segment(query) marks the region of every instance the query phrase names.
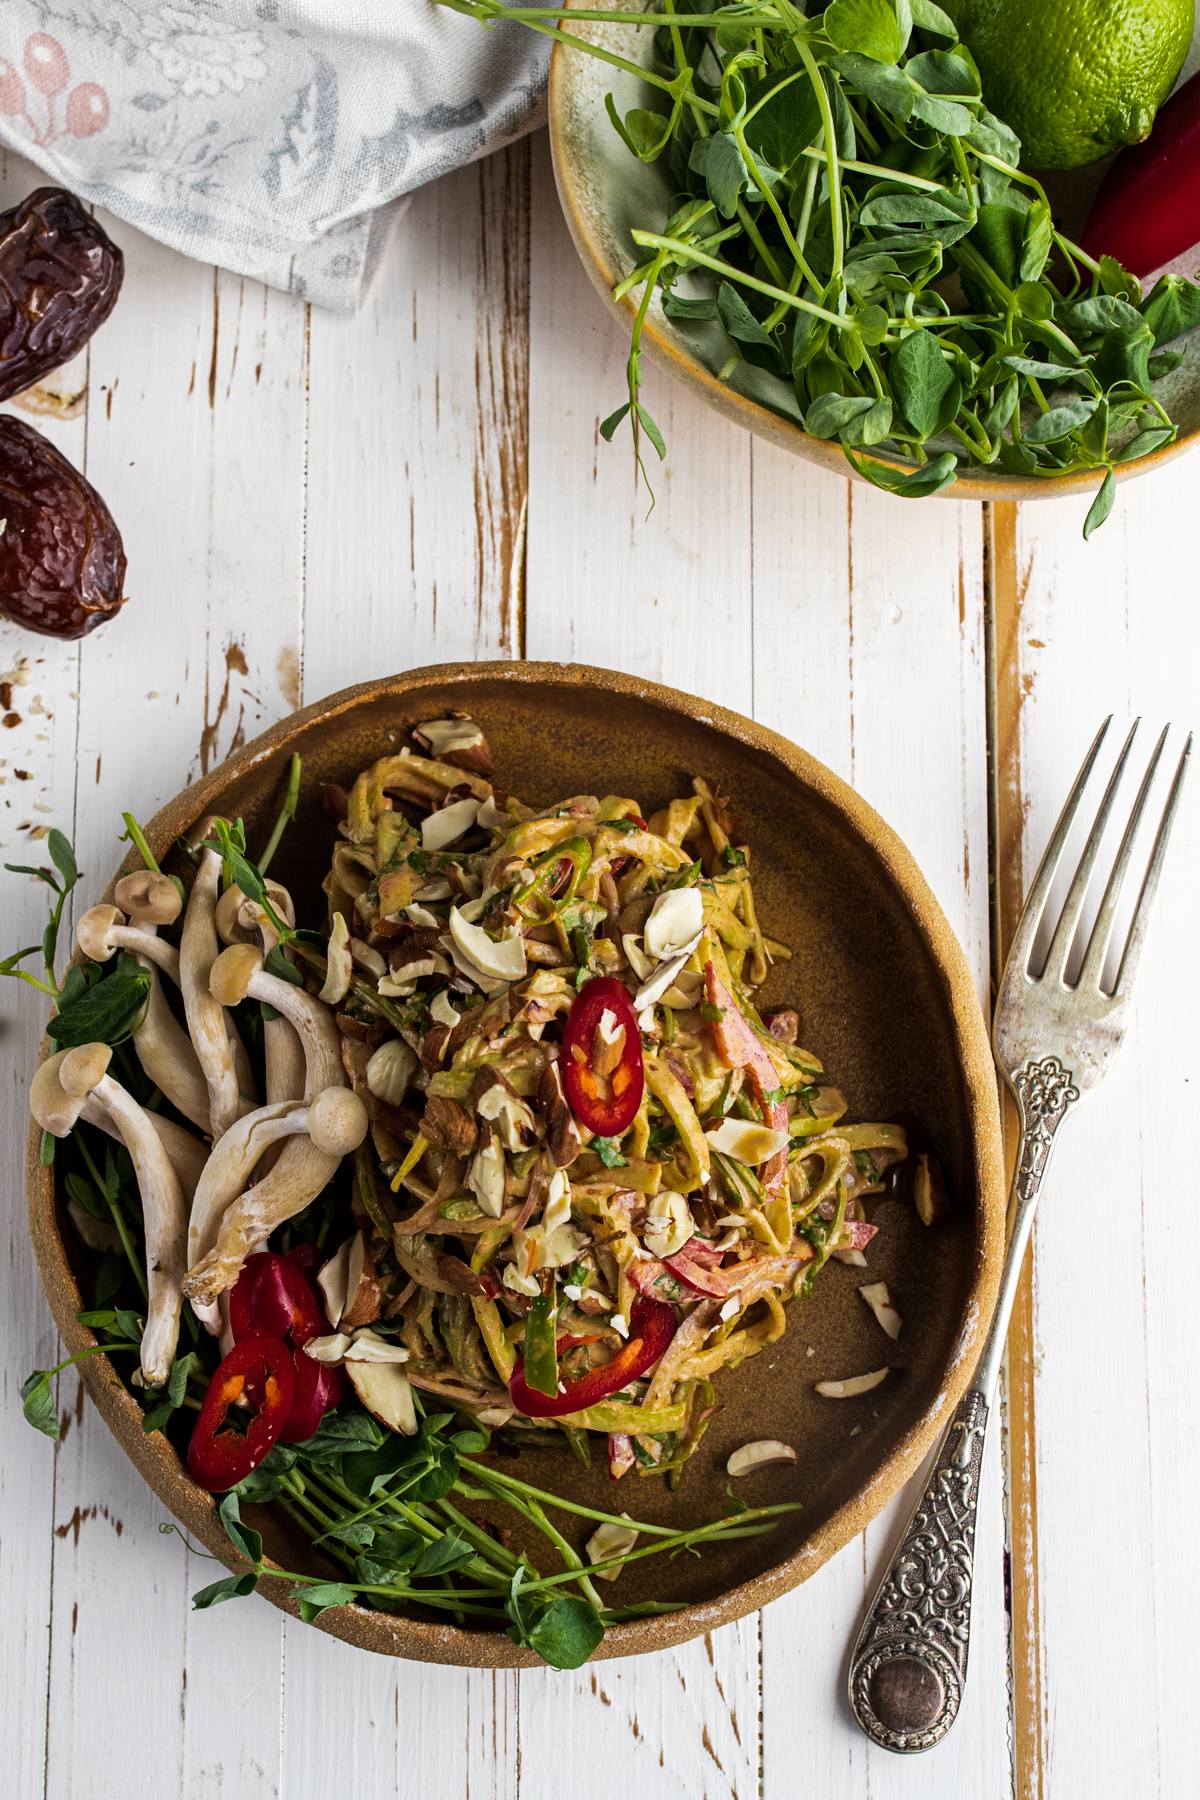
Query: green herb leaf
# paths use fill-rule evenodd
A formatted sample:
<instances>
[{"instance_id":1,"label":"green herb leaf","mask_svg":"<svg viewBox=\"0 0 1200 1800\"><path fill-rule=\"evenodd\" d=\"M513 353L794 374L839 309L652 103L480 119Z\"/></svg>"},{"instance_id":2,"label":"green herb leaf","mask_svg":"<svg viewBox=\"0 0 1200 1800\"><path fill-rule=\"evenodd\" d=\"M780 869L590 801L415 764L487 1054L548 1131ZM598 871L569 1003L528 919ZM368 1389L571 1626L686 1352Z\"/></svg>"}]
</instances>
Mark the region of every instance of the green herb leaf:
<instances>
[{"instance_id":1,"label":"green herb leaf","mask_svg":"<svg viewBox=\"0 0 1200 1800\"><path fill-rule=\"evenodd\" d=\"M349 1452L362 1452L364 1447L373 1448L383 1443L388 1434L364 1411L347 1411L324 1417L317 1431L304 1445L304 1460L318 1464L329 1463Z\"/></svg>"},{"instance_id":2,"label":"green herb leaf","mask_svg":"<svg viewBox=\"0 0 1200 1800\"><path fill-rule=\"evenodd\" d=\"M104 1308L119 1292L123 1281L124 1271L123 1257L111 1249L104 1252L97 1275L94 1294L96 1308Z\"/></svg>"},{"instance_id":3,"label":"green herb leaf","mask_svg":"<svg viewBox=\"0 0 1200 1800\"><path fill-rule=\"evenodd\" d=\"M191 1597L193 1610L205 1610L216 1604L238 1597L245 1597L255 1590L259 1577L258 1571L253 1569L236 1576L231 1575L203 1589Z\"/></svg>"},{"instance_id":4,"label":"green herb leaf","mask_svg":"<svg viewBox=\"0 0 1200 1800\"><path fill-rule=\"evenodd\" d=\"M290 962L279 944L275 944L265 958L264 965L266 972L293 985L304 987L304 977L300 970L294 963Z\"/></svg>"},{"instance_id":5,"label":"green herb leaf","mask_svg":"<svg viewBox=\"0 0 1200 1800\"><path fill-rule=\"evenodd\" d=\"M1025 216L1022 249L1019 270L1023 282L1036 282L1044 269L1053 243L1054 228L1049 208L1044 202L1038 201Z\"/></svg>"},{"instance_id":6,"label":"green herb leaf","mask_svg":"<svg viewBox=\"0 0 1200 1800\"><path fill-rule=\"evenodd\" d=\"M1168 274L1160 279L1142 308L1143 321L1153 330L1155 347L1159 347L1195 329L1200 323L1200 287L1177 274Z\"/></svg>"},{"instance_id":7,"label":"green herb leaf","mask_svg":"<svg viewBox=\"0 0 1200 1800\"><path fill-rule=\"evenodd\" d=\"M627 1160L621 1152L619 1140L613 1137L594 1137L589 1146L599 1157L603 1165L609 1169L627 1166Z\"/></svg>"},{"instance_id":8,"label":"green herb leaf","mask_svg":"<svg viewBox=\"0 0 1200 1800\"><path fill-rule=\"evenodd\" d=\"M655 161L669 140L671 127L671 118L645 109L632 109L622 119L617 110L613 96L610 92L605 97L605 105L611 122L627 146L638 159L647 163Z\"/></svg>"},{"instance_id":9,"label":"green herb leaf","mask_svg":"<svg viewBox=\"0 0 1200 1800\"><path fill-rule=\"evenodd\" d=\"M599 426L600 435L604 438L606 442L610 442L616 429L630 411L630 403L626 402L606 418Z\"/></svg>"},{"instance_id":10,"label":"green herb leaf","mask_svg":"<svg viewBox=\"0 0 1200 1800\"><path fill-rule=\"evenodd\" d=\"M860 417L870 412L874 404L872 396L845 396L833 393L819 395L808 410L804 422L805 430L812 436L826 440L835 436Z\"/></svg>"},{"instance_id":11,"label":"green herb leaf","mask_svg":"<svg viewBox=\"0 0 1200 1800\"><path fill-rule=\"evenodd\" d=\"M1125 463L1141 458L1175 439L1177 432L1174 425L1145 430L1139 433L1111 458L1114 463Z\"/></svg>"},{"instance_id":12,"label":"green herb leaf","mask_svg":"<svg viewBox=\"0 0 1200 1800\"><path fill-rule=\"evenodd\" d=\"M1109 466L1102 484L1089 510L1083 529L1085 542L1099 526L1105 522L1111 512L1115 500L1116 486L1114 471Z\"/></svg>"},{"instance_id":13,"label":"green herb leaf","mask_svg":"<svg viewBox=\"0 0 1200 1800\"><path fill-rule=\"evenodd\" d=\"M219 1508L219 1514L227 1535L241 1554L252 1564L260 1565L262 1557L262 1539L258 1532L243 1524L240 1517L240 1503L237 1489L226 1494Z\"/></svg>"},{"instance_id":14,"label":"green herb leaf","mask_svg":"<svg viewBox=\"0 0 1200 1800\"><path fill-rule=\"evenodd\" d=\"M150 989L150 974L140 970L136 978L115 973L105 977L67 1008L48 1021L46 1031L59 1049L71 1048L94 1042L116 1044L124 1041L136 1027L147 1002Z\"/></svg>"},{"instance_id":15,"label":"green herb leaf","mask_svg":"<svg viewBox=\"0 0 1200 1800\"><path fill-rule=\"evenodd\" d=\"M1046 444L1061 440L1077 429L1087 421L1095 410L1097 402L1094 398L1080 398L1060 406L1051 408L1035 420L1024 432L1025 443Z\"/></svg>"},{"instance_id":16,"label":"green herb leaf","mask_svg":"<svg viewBox=\"0 0 1200 1800\"><path fill-rule=\"evenodd\" d=\"M474 1550L470 1543L460 1535L450 1530L429 1544L412 1567L413 1578L431 1576L447 1573L462 1566L474 1556Z\"/></svg>"},{"instance_id":17,"label":"green herb leaf","mask_svg":"<svg viewBox=\"0 0 1200 1800\"><path fill-rule=\"evenodd\" d=\"M957 43L958 37L957 28L951 18L931 0L909 0L914 25L923 30L944 38L951 44Z\"/></svg>"},{"instance_id":18,"label":"green herb leaf","mask_svg":"<svg viewBox=\"0 0 1200 1800\"><path fill-rule=\"evenodd\" d=\"M727 1485L726 1492L726 1498L722 1501L721 1512L723 1517L739 1517L750 1510L748 1504Z\"/></svg>"},{"instance_id":19,"label":"green herb leaf","mask_svg":"<svg viewBox=\"0 0 1200 1800\"><path fill-rule=\"evenodd\" d=\"M932 332L921 330L906 336L891 357L889 377L896 400L913 431L920 438L928 437L937 429L942 403L955 378Z\"/></svg>"},{"instance_id":20,"label":"green herb leaf","mask_svg":"<svg viewBox=\"0 0 1200 1800\"><path fill-rule=\"evenodd\" d=\"M313 1623L325 1610L346 1605L354 1601L356 1589L344 1583L331 1582L297 1587L290 1590L290 1597L299 1600L301 1618L304 1623Z\"/></svg>"},{"instance_id":21,"label":"green herb leaf","mask_svg":"<svg viewBox=\"0 0 1200 1800\"><path fill-rule=\"evenodd\" d=\"M746 361L780 375L786 371L781 353L774 339L765 331L736 290L727 282L721 282L717 295L717 310L720 321L728 336L737 342Z\"/></svg>"},{"instance_id":22,"label":"green herb leaf","mask_svg":"<svg viewBox=\"0 0 1200 1800\"><path fill-rule=\"evenodd\" d=\"M914 97L913 86L907 74L891 64L885 64L854 52L848 52L830 58L832 66L873 102L901 123L906 123L911 115ZM820 119L818 110L817 123L819 129Z\"/></svg>"},{"instance_id":23,"label":"green herb leaf","mask_svg":"<svg viewBox=\"0 0 1200 1800\"><path fill-rule=\"evenodd\" d=\"M763 103L762 95L767 84L756 90L751 102L760 108L747 122L744 135L751 149L777 170L787 173L817 138L822 124L819 104L810 80L806 76L794 79L794 71L785 70L770 78L771 86L783 81L785 85Z\"/></svg>"},{"instance_id":24,"label":"green herb leaf","mask_svg":"<svg viewBox=\"0 0 1200 1800\"><path fill-rule=\"evenodd\" d=\"M716 1023L725 1017L725 1009L718 1005L704 1000L701 1004L700 1009L702 1018L711 1023Z\"/></svg>"},{"instance_id":25,"label":"green herb leaf","mask_svg":"<svg viewBox=\"0 0 1200 1800\"><path fill-rule=\"evenodd\" d=\"M60 1437L60 1424L51 1390L47 1372L35 1370L19 1389L25 1419L32 1426L54 1440Z\"/></svg>"},{"instance_id":26,"label":"green herb leaf","mask_svg":"<svg viewBox=\"0 0 1200 1800\"><path fill-rule=\"evenodd\" d=\"M904 44L896 13L888 0L833 0L820 19L822 27L836 47L843 51L856 51L882 64L895 64L903 52Z\"/></svg>"},{"instance_id":27,"label":"green herb leaf","mask_svg":"<svg viewBox=\"0 0 1200 1800\"><path fill-rule=\"evenodd\" d=\"M750 176L739 146L731 135L716 131L707 138L697 140L690 154L689 167L703 177L710 198L724 218L733 218L739 196L749 186Z\"/></svg>"},{"instance_id":28,"label":"green herb leaf","mask_svg":"<svg viewBox=\"0 0 1200 1800\"><path fill-rule=\"evenodd\" d=\"M1139 325L1144 319L1136 308L1119 296L1100 294L1071 304L1062 309L1062 322L1069 332L1074 333L1107 331L1115 326Z\"/></svg>"},{"instance_id":29,"label":"green herb leaf","mask_svg":"<svg viewBox=\"0 0 1200 1800\"><path fill-rule=\"evenodd\" d=\"M72 846L60 829L52 828L47 837L47 848L53 862L64 879L64 892L69 892L78 881L78 872Z\"/></svg>"}]
</instances>

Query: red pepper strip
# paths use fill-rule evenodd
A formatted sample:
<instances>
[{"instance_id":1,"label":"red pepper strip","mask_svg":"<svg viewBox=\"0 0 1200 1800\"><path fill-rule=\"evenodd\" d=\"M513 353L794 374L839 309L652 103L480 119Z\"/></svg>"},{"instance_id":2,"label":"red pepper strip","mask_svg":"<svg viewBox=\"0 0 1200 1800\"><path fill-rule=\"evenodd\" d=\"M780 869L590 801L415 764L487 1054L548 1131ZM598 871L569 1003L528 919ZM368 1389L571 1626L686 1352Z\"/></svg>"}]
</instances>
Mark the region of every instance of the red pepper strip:
<instances>
[{"instance_id":1,"label":"red pepper strip","mask_svg":"<svg viewBox=\"0 0 1200 1800\"><path fill-rule=\"evenodd\" d=\"M624 1433L615 1433L608 1436L608 1455L610 1479L615 1481L621 1478L636 1462L631 1435Z\"/></svg>"},{"instance_id":2,"label":"red pepper strip","mask_svg":"<svg viewBox=\"0 0 1200 1800\"><path fill-rule=\"evenodd\" d=\"M301 1352L295 1356L295 1387L292 1405L286 1422L279 1435L280 1441L286 1443L304 1443L314 1435L324 1414L336 1406L345 1389L347 1379L343 1367L321 1364Z\"/></svg>"},{"instance_id":3,"label":"red pepper strip","mask_svg":"<svg viewBox=\"0 0 1200 1800\"><path fill-rule=\"evenodd\" d=\"M629 1128L641 1105L645 1082L641 1036L628 989L613 977L595 977L586 982L571 1007L563 1037L563 1049L559 1064L569 1104L578 1119L590 1132L603 1137L618 1137ZM603 1092L591 1061L597 1028L606 1009L626 1031L622 1055L607 1084L609 1093Z\"/></svg>"},{"instance_id":4,"label":"red pepper strip","mask_svg":"<svg viewBox=\"0 0 1200 1800\"><path fill-rule=\"evenodd\" d=\"M787 1133L789 1125L786 1103L768 1102L765 1095L780 1088L780 1076L766 1049L748 1025L730 991L720 979L710 959L705 970L707 998L710 1005L720 1009L722 1015L711 1026L718 1054L728 1068L744 1067L755 1098L762 1110L765 1122L771 1129ZM759 1178L767 1189L779 1186L786 1169L788 1152L780 1150L759 1167Z\"/></svg>"},{"instance_id":5,"label":"red pepper strip","mask_svg":"<svg viewBox=\"0 0 1200 1800\"><path fill-rule=\"evenodd\" d=\"M510 1398L517 1410L527 1417L554 1417L585 1410L622 1389L658 1362L675 1334L675 1313L667 1303L638 1295L633 1304L629 1323L630 1337L616 1357L606 1365L593 1368L588 1373L565 1386L565 1392L547 1396L531 1388L525 1380L523 1364L519 1363L509 1383Z\"/></svg>"},{"instance_id":6,"label":"red pepper strip","mask_svg":"<svg viewBox=\"0 0 1200 1800\"><path fill-rule=\"evenodd\" d=\"M682 1303L697 1295L724 1298L728 1292L728 1278L724 1271L690 1261L686 1250L664 1260L650 1260L630 1265L627 1271L628 1278L637 1291L655 1299L670 1299L672 1286L689 1289L689 1293L679 1293L674 1303ZM666 1278L666 1289L661 1285Z\"/></svg>"},{"instance_id":7,"label":"red pepper strip","mask_svg":"<svg viewBox=\"0 0 1200 1800\"><path fill-rule=\"evenodd\" d=\"M849 1232L849 1239L840 1241L838 1247L860 1250L864 1249L878 1231L878 1227L858 1220L846 1220L845 1227Z\"/></svg>"},{"instance_id":8,"label":"red pepper strip","mask_svg":"<svg viewBox=\"0 0 1200 1800\"><path fill-rule=\"evenodd\" d=\"M290 1413L295 1392L295 1369L291 1354L281 1340L253 1332L238 1342L219 1366L208 1387L188 1448L188 1471L195 1483L209 1492L222 1492L240 1483L261 1462L280 1435ZM250 1419L244 1436L223 1428L229 1410L249 1388L252 1375L261 1384L262 1400L257 1412Z\"/></svg>"},{"instance_id":9,"label":"red pepper strip","mask_svg":"<svg viewBox=\"0 0 1200 1800\"><path fill-rule=\"evenodd\" d=\"M1106 174L1088 218L1080 246L1094 258L1106 253L1140 278L1183 254L1200 241L1200 77L1194 76L1160 108L1148 138L1121 151Z\"/></svg>"},{"instance_id":10,"label":"red pepper strip","mask_svg":"<svg viewBox=\"0 0 1200 1800\"><path fill-rule=\"evenodd\" d=\"M247 1258L230 1298L230 1322L235 1342L252 1332L278 1337L290 1335L293 1346L298 1349L310 1338L321 1334L323 1326L322 1313L311 1287L300 1269L286 1259L268 1252L261 1252Z\"/></svg>"}]
</instances>

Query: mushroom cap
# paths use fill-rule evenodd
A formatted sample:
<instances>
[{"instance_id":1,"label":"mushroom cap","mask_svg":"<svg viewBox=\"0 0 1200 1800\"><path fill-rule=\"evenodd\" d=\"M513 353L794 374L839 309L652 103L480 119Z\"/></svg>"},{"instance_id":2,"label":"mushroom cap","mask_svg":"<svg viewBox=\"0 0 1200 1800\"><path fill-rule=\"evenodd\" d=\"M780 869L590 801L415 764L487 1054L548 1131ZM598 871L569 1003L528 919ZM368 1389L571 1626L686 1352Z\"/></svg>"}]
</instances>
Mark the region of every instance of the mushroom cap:
<instances>
[{"instance_id":1,"label":"mushroom cap","mask_svg":"<svg viewBox=\"0 0 1200 1800\"><path fill-rule=\"evenodd\" d=\"M224 944L243 943L259 944L259 929L262 924L269 924L266 914L256 901L248 900L238 885L232 884L222 895L216 907L215 920L218 935ZM268 879L264 883L268 898L275 910L291 928L296 921L290 893L280 884Z\"/></svg>"},{"instance_id":2,"label":"mushroom cap","mask_svg":"<svg viewBox=\"0 0 1200 1800\"><path fill-rule=\"evenodd\" d=\"M369 1121L366 1108L361 1098L349 1088L333 1087L320 1092L308 1108L308 1132L313 1142L324 1154L341 1157L358 1148L365 1138Z\"/></svg>"},{"instance_id":3,"label":"mushroom cap","mask_svg":"<svg viewBox=\"0 0 1200 1800\"><path fill-rule=\"evenodd\" d=\"M101 904L90 909L78 920L76 934L79 947L90 960L100 963L107 961L116 953L117 947L111 936L112 932L126 923L125 916L118 907Z\"/></svg>"},{"instance_id":4,"label":"mushroom cap","mask_svg":"<svg viewBox=\"0 0 1200 1800\"><path fill-rule=\"evenodd\" d=\"M100 1041L67 1050L59 1071L59 1082L66 1093L82 1101L90 1094L105 1075L112 1057L112 1048Z\"/></svg>"},{"instance_id":5,"label":"mushroom cap","mask_svg":"<svg viewBox=\"0 0 1200 1800\"><path fill-rule=\"evenodd\" d=\"M183 904L178 888L169 876L153 870L140 870L125 876L117 883L115 891L116 902L129 917L148 924L158 925L173 923L179 916Z\"/></svg>"},{"instance_id":6,"label":"mushroom cap","mask_svg":"<svg viewBox=\"0 0 1200 1800\"><path fill-rule=\"evenodd\" d=\"M64 1050L51 1055L40 1065L33 1078L30 1090L30 1112L41 1129L59 1139L68 1136L76 1123L84 1102L84 1096L78 1097L68 1094L62 1086L60 1076L62 1064L70 1052Z\"/></svg>"},{"instance_id":7,"label":"mushroom cap","mask_svg":"<svg viewBox=\"0 0 1200 1800\"><path fill-rule=\"evenodd\" d=\"M211 994L223 1006L235 1006L245 999L254 975L262 969L263 959L261 952L251 944L235 943L220 954L213 963L210 973L209 986Z\"/></svg>"}]
</instances>

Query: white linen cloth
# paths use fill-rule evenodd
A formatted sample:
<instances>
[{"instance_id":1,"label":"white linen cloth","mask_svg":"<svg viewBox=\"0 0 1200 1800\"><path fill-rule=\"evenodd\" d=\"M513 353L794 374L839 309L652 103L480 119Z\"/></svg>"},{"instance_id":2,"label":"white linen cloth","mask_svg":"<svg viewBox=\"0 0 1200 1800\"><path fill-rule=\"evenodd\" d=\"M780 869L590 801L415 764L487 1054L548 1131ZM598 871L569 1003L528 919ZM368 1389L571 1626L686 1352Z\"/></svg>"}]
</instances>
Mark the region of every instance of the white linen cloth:
<instances>
[{"instance_id":1,"label":"white linen cloth","mask_svg":"<svg viewBox=\"0 0 1200 1800\"><path fill-rule=\"evenodd\" d=\"M68 0L2 0L0 7L0 140L36 163L54 181L181 251L340 311L359 306L390 229L411 190L534 129L544 118L550 42L514 23L490 28L422 0Z\"/></svg>"}]
</instances>

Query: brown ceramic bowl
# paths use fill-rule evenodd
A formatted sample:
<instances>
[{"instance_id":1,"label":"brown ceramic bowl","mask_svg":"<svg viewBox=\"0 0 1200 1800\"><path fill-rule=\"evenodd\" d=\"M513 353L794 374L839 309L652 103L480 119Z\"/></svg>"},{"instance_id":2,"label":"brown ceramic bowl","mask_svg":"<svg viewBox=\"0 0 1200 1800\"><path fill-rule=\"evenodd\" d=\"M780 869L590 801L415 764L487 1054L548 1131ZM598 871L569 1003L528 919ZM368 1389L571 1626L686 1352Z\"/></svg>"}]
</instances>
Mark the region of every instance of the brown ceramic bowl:
<instances>
[{"instance_id":1,"label":"brown ceramic bowl","mask_svg":"<svg viewBox=\"0 0 1200 1800\"><path fill-rule=\"evenodd\" d=\"M812 1300L791 1303L784 1339L741 1368L716 1377L722 1408L674 1496L660 1480L627 1478L620 1491L555 1448L521 1451L522 1476L590 1504L689 1524L719 1515L729 1452L748 1439L781 1438L797 1448L797 1464L766 1469L741 1485L752 1504L799 1499L805 1506L772 1534L622 1574L614 1604L651 1596L687 1602L683 1611L611 1627L599 1655L623 1655L675 1644L747 1613L797 1584L862 1529L920 1463L966 1387L997 1292L1005 1205L996 1086L981 1010L963 954L908 851L867 804L807 753L750 721L700 700L621 675L585 667L515 662L431 667L350 689L286 719L162 809L146 832L155 855L168 859L176 838L212 809L244 818L250 845L263 842L278 806L292 752L304 757L301 807L271 870L292 888L301 920L323 916L320 886L335 833L320 804L325 782L348 783L417 721L461 708L483 724L504 782L530 804L581 791L635 796L652 812L703 773L733 797L753 854L760 916L771 933L795 947L795 962L773 973L770 999L799 1005L804 1039L848 1096L851 1119L894 1119L908 1127L912 1147L937 1151L955 1204L950 1223L927 1229L904 1198L880 1204L869 1276L887 1279L905 1322L897 1344L886 1339L856 1292L863 1271L834 1262L823 1271ZM229 1552L211 1497L194 1486L168 1440L142 1434L142 1412L104 1356L79 1365L93 1401L137 1468L183 1525L219 1556ZM324 1614L320 1628L377 1652L474 1667L534 1662L503 1634L350 1607ZM29 1218L44 1285L69 1355L95 1342L74 1317L90 1301L95 1262L74 1236L32 1131L28 1159ZM265 1507L255 1520L278 1567L332 1571L283 1516ZM887 1363L894 1369L886 1385L858 1401L824 1401L812 1391L816 1380L866 1371ZM269 1598L293 1613L282 1582L266 1583Z\"/></svg>"},{"instance_id":2,"label":"brown ceramic bowl","mask_svg":"<svg viewBox=\"0 0 1200 1800\"><path fill-rule=\"evenodd\" d=\"M636 159L618 136L605 110L605 95L611 93L622 117L632 107L660 109L661 94L634 76L582 52L557 44L552 57L549 96L549 125L555 176L565 217L588 276L610 310L630 332L642 290L615 302L611 290L637 266L630 227L661 229L677 203L664 160L647 166ZM843 477L859 480L837 444L804 433L792 385L743 362L727 381L717 377L729 354L730 343L717 324L668 320L656 293L648 310L641 342L649 358L724 417L788 451ZM1115 471L1120 482L1165 464L1191 446L1200 434L1200 333L1191 334L1182 366L1155 386L1155 393L1180 428L1176 442ZM964 471L940 496L956 500L1029 500L1083 493L1101 485L1098 472L1077 471L1048 479L1011 476L995 467ZM1069 236L1079 234L1105 163L1045 183ZM652 50L649 29L610 23L573 26L575 33L635 64L646 65ZM643 0L614 0L614 7L645 11ZM691 293L685 277L679 292Z\"/></svg>"}]
</instances>

